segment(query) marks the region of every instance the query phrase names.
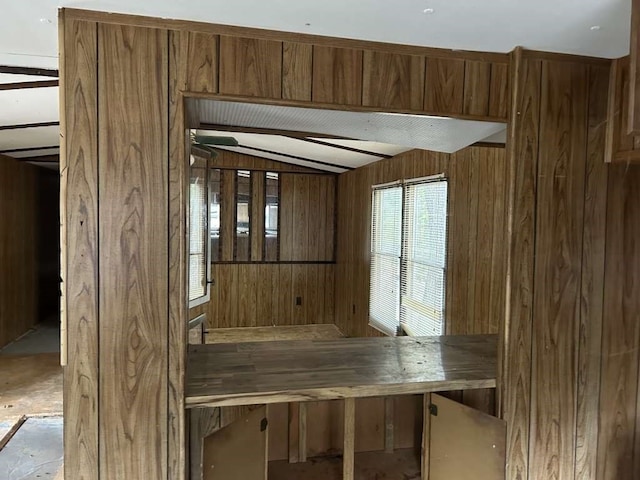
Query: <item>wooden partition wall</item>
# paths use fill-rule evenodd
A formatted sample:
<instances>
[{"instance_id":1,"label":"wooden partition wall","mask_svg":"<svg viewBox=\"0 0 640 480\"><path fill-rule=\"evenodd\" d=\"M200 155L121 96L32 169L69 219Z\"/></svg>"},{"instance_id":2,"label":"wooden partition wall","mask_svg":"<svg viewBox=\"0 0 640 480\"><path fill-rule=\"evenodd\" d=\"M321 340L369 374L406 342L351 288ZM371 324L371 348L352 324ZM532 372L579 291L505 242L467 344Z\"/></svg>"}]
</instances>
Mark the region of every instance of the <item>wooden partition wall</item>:
<instances>
[{"instance_id":1,"label":"wooden partition wall","mask_svg":"<svg viewBox=\"0 0 640 480\"><path fill-rule=\"evenodd\" d=\"M38 306L37 221L38 181L37 167L0 155L0 349L25 333L37 323Z\"/></svg>"},{"instance_id":2,"label":"wooden partition wall","mask_svg":"<svg viewBox=\"0 0 640 480\"><path fill-rule=\"evenodd\" d=\"M636 245L640 229L640 170L637 166L604 164L609 62L517 51L512 64L514 83L509 163L511 188L509 285L501 382L502 394L501 413L508 423L508 456L507 479L535 479L539 478L621 480L638 479L640 452L638 448L638 347L640 340L640 296L636 295L640 270L640 251Z\"/></svg>"}]
</instances>

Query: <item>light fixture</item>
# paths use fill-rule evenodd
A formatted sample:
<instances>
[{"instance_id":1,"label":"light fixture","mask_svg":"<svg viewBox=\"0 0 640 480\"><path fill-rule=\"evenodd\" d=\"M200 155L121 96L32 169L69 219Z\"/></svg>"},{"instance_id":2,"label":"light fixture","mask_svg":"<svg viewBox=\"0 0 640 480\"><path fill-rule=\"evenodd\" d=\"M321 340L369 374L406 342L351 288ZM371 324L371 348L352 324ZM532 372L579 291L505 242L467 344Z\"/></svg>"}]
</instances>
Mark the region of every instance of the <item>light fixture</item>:
<instances>
[{"instance_id":1,"label":"light fixture","mask_svg":"<svg viewBox=\"0 0 640 480\"><path fill-rule=\"evenodd\" d=\"M599 25L594 25L590 27L590 30L593 31L597 31L601 30L601 26Z\"/></svg>"},{"instance_id":2,"label":"light fixture","mask_svg":"<svg viewBox=\"0 0 640 480\"><path fill-rule=\"evenodd\" d=\"M39 21L44 24L50 24L53 22L50 19L46 18L42 17L44 18L40 18Z\"/></svg>"},{"instance_id":3,"label":"light fixture","mask_svg":"<svg viewBox=\"0 0 640 480\"><path fill-rule=\"evenodd\" d=\"M424 14L432 14L436 11L432 8L425 8L423 11Z\"/></svg>"}]
</instances>

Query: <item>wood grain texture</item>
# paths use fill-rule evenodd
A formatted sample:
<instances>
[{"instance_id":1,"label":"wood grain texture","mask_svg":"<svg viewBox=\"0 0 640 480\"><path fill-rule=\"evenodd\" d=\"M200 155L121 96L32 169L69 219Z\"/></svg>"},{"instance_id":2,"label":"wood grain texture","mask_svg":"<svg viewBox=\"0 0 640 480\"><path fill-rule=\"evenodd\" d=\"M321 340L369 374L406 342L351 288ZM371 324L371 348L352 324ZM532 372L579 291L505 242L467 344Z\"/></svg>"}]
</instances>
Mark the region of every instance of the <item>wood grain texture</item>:
<instances>
[{"instance_id":1,"label":"wood grain texture","mask_svg":"<svg viewBox=\"0 0 640 480\"><path fill-rule=\"evenodd\" d=\"M532 343L531 429L529 463L529 477L534 478L543 475L549 478L571 478L574 472L575 446L577 355L576 347L580 316L582 248L586 146L586 122L575 122L587 118L588 67L584 65L546 61L542 65L540 136L537 191L534 298L534 319Z\"/></svg>"},{"instance_id":2,"label":"wood grain texture","mask_svg":"<svg viewBox=\"0 0 640 480\"><path fill-rule=\"evenodd\" d=\"M344 410L343 447L343 480L354 480L355 428L356 414L355 399L351 398L345 398L344 403Z\"/></svg>"},{"instance_id":3,"label":"wood grain texture","mask_svg":"<svg viewBox=\"0 0 640 480\"><path fill-rule=\"evenodd\" d=\"M261 40L253 38L244 38L221 35L220 42L219 89L221 93L270 98L281 98L282 82L282 41Z\"/></svg>"},{"instance_id":4,"label":"wood grain texture","mask_svg":"<svg viewBox=\"0 0 640 480\"><path fill-rule=\"evenodd\" d=\"M464 69L464 91L463 112L467 114L483 116L489 115L489 108L491 88L491 64L487 62L470 61L466 61Z\"/></svg>"},{"instance_id":5,"label":"wood grain texture","mask_svg":"<svg viewBox=\"0 0 640 480\"><path fill-rule=\"evenodd\" d=\"M282 79L282 99L305 101L311 101L313 49L312 45L308 44L289 42L283 42Z\"/></svg>"},{"instance_id":6,"label":"wood grain texture","mask_svg":"<svg viewBox=\"0 0 640 480\"><path fill-rule=\"evenodd\" d=\"M502 329L504 349L500 377L502 383L499 389L500 416L507 421L507 478L517 480L528 479L529 437L530 433L531 361L533 306L535 217L540 103L541 61L522 59L522 52L517 49L512 66L512 109L508 143L509 194L508 213L508 234L509 248L508 253L505 324Z\"/></svg>"},{"instance_id":7,"label":"wood grain texture","mask_svg":"<svg viewBox=\"0 0 640 480\"><path fill-rule=\"evenodd\" d=\"M425 85L424 110L436 113L463 113L465 78L464 80L465 61L456 59L434 59L430 58L427 60Z\"/></svg>"},{"instance_id":8,"label":"wood grain texture","mask_svg":"<svg viewBox=\"0 0 640 480\"><path fill-rule=\"evenodd\" d=\"M313 46L312 102L331 103L345 105L362 105L362 92L363 54L362 50L321 46Z\"/></svg>"},{"instance_id":9,"label":"wood grain texture","mask_svg":"<svg viewBox=\"0 0 640 480\"><path fill-rule=\"evenodd\" d=\"M494 117L507 119L508 115L510 99L510 90L509 92L510 81L509 68L507 64L492 63L491 68L491 78L489 98L489 116Z\"/></svg>"},{"instance_id":10,"label":"wood grain texture","mask_svg":"<svg viewBox=\"0 0 640 480\"><path fill-rule=\"evenodd\" d=\"M640 193L639 185L640 171L637 166L628 167L619 165L609 167L608 189L604 305L607 320L603 323L602 346L602 359L600 401L600 426L598 447L597 478L605 480L619 479L630 480L637 477L639 469L634 462L634 436L637 432L638 345L640 341L640 330L638 297L634 292L637 287L640 257L637 245Z\"/></svg>"},{"instance_id":11,"label":"wood grain texture","mask_svg":"<svg viewBox=\"0 0 640 480\"><path fill-rule=\"evenodd\" d=\"M98 239L98 147L97 70L97 27L95 23L64 20L61 16L60 29L61 69L64 104L61 109L61 132L65 145L61 152L61 218L62 246L67 250L61 259L65 294L61 301L65 317L67 361L64 378L64 411L65 417L64 430L66 478L72 480L84 478L99 478L98 452L99 364L98 353L99 335L98 276L99 262Z\"/></svg>"},{"instance_id":12,"label":"wood grain texture","mask_svg":"<svg viewBox=\"0 0 640 480\"><path fill-rule=\"evenodd\" d=\"M602 350L603 307L604 285L606 220L607 186L608 169L604 161L605 121L607 113L607 98L601 93L607 91L609 71L605 66L589 66L589 88L586 177L585 188L584 221L580 323L578 347L579 351L578 366L576 437L576 450L575 479L590 478L597 478L599 400L600 392L600 369Z\"/></svg>"},{"instance_id":13,"label":"wood grain texture","mask_svg":"<svg viewBox=\"0 0 640 480\"><path fill-rule=\"evenodd\" d=\"M425 73L425 57L385 53L365 50L363 60L363 105L369 106L384 107L413 110L421 110L423 105Z\"/></svg>"},{"instance_id":14,"label":"wood grain texture","mask_svg":"<svg viewBox=\"0 0 640 480\"><path fill-rule=\"evenodd\" d=\"M630 51L630 66L628 98L627 134L640 134L640 3L636 0L632 0L631 5L631 28Z\"/></svg>"},{"instance_id":15,"label":"wood grain texture","mask_svg":"<svg viewBox=\"0 0 640 480\"><path fill-rule=\"evenodd\" d=\"M234 261L234 248L236 232L236 172L232 170L222 170L221 175L220 217L220 261Z\"/></svg>"},{"instance_id":16,"label":"wood grain texture","mask_svg":"<svg viewBox=\"0 0 640 480\"><path fill-rule=\"evenodd\" d=\"M473 335L468 336L373 338L359 338L306 341L280 341L216 345L190 346L186 402L188 406L244 405L293 401L305 401L408 394L451 389L488 388L495 386L497 335Z\"/></svg>"},{"instance_id":17,"label":"wood grain texture","mask_svg":"<svg viewBox=\"0 0 640 480\"><path fill-rule=\"evenodd\" d=\"M189 48L187 34L171 31L169 35L169 155L168 176L169 216L168 315L169 352L168 365L168 458L167 462L168 478L179 480L185 479L187 458L186 445L187 431L184 404L184 373L186 362L186 344L189 337L184 319L188 318L187 303L187 266L184 260L187 256L187 228L186 217L183 213L188 197L188 180L185 141L185 112L180 91L184 90L188 77L184 63L186 61L185 50ZM206 423L212 420L206 415L201 415L197 423L200 430L206 429ZM211 298L218 301L212 289Z\"/></svg>"},{"instance_id":18,"label":"wood grain texture","mask_svg":"<svg viewBox=\"0 0 640 480\"><path fill-rule=\"evenodd\" d=\"M0 215L2 219L0 226L0 348L17 339L38 323L38 253L37 249L38 231L38 171L37 167L0 155Z\"/></svg>"},{"instance_id":19,"label":"wood grain texture","mask_svg":"<svg viewBox=\"0 0 640 480\"><path fill-rule=\"evenodd\" d=\"M251 193L252 197L251 202L251 238L250 259L253 261L262 261L264 253L265 227L265 174L261 172L252 172L251 177Z\"/></svg>"},{"instance_id":20,"label":"wood grain texture","mask_svg":"<svg viewBox=\"0 0 640 480\"><path fill-rule=\"evenodd\" d=\"M177 89L186 91L216 93L218 90L218 36L208 34L199 32L188 32L188 51L185 58L183 52L180 52L180 57L175 59L182 62L186 62L186 64L172 70L177 74L183 74L187 83L186 88ZM181 35L176 32L175 35Z\"/></svg>"},{"instance_id":21,"label":"wood grain texture","mask_svg":"<svg viewBox=\"0 0 640 480\"><path fill-rule=\"evenodd\" d=\"M100 158L98 186L100 193L99 211L100 221L99 244L100 256L109 260L100 263L100 380L99 387L101 408L99 417L100 475L109 478L167 478L167 406L168 320L167 316L168 214L167 171L168 145L168 35L166 31L117 26L98 25L99 86L99 154ZM146 462L141 459L152 457L155 462Z\"/></svg>"}]
</instances>

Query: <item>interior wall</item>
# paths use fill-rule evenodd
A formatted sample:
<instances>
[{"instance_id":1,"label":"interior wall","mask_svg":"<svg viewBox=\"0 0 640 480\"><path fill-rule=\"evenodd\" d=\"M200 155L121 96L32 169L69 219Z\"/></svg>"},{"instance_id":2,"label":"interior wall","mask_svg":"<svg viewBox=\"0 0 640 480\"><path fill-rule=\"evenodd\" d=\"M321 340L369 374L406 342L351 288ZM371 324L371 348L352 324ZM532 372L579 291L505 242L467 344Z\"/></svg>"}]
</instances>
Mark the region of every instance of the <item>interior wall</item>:
<instances>
[{"instance_id":1,"label":"interior wall","mask_svg":"<svg viewBox=\"0 0 640 480\"><path fill-rule=\"evenodd\" d=\"M449 189L445 320L447 334L497 333L504 313L505 258L507 174L505 148L483 147L470 147L452 155L420 150L414 150L340 175L338 187L338 240L336 280L336 324L348 336L367 336L380 334L368 324L370 265L371 186L401 179L409 179L443 173L447 176Z\"/></svg>"},{"instance_id":2,"label":"interior wall","mask_svg":"<svg viewBox=\"0 0 640 480\"><path fill-rule=\"evenodd\" d=\"M283 101L292 104L432 113L493 120L506 118L509 83L506 55L451 51L301 35L65 9L60 14L62 225L63 310L67 327L65 385L65 465L68 478L186 478L184 380L187 337L185 210L187 186L183 92L216 94L253 101Z\"/></svg>"},{"instance_id":3,"label":"interior wall","mask_svg":"<svg viewBox=\"0 0 640 480\"><path fill-rule=\"evenodd\" d=\"M38 322L38 265L37 259L38 251L38 171L37 167L0 155L0 349L25 333Z\"/></svg>"},{"instance_id":4,"label":"interior wall","mask_svg":"<svg viewBox=\"0 0 640 480\"><path fill-rule=\"evenodd\" d=\"M604 164L609 62L517 51L513 64L515 80L509 162L512 189L510 205L512 240L510 247L508 302L501 380L501 409L508 426L508 454L507 479L563 478L610 480L638 478L640 454L638 447L638 345L640 341L640 305L636 291L640 264L640 251L635 247L640 227L639 193L640 168L629 165Z\"/></svg>"}]
</instances>

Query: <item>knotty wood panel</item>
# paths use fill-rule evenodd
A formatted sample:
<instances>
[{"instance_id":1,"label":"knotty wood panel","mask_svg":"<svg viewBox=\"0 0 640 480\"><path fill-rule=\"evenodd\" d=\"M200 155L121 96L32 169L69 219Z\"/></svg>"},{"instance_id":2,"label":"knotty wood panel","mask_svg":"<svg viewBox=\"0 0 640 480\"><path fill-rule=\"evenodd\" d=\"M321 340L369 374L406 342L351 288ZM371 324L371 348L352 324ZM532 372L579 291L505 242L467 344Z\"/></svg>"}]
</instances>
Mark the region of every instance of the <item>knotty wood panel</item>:
<instances>
[{"instance_id":1,"label":"knotty wood panel","mask_svg":"<svg viewBox=\"0 0 640 480\"><path fill-rule=\"evenodd\" d=\"M311 101L312 84L311 86L312 74L313 50L312 45L299 43L283 42L282 99L305 101Z\"/></svg>"},{"instance_id":2,"label":"knotty wood panel","mask_svg":"<svg viewBox=\"0 0 640 480\"><path fill-rule=\"evenodd\" d=\"M282 42L249 38L245 38L222 35L220 39L220 83L219 88L221 93L262 97L267 98L281 98L282 72Z\"/></svg>"},{"instance_id":3,"label":"knotty wood panel","mask_svg":"<svg viewBox=\"0 0 640 480\"><path fill-rule=\"evenodd\" d=\"M465 61L457 59L451 59L429 58L427 61L426 71L425 92L425 110L436 113L463 113L464 89L464 77Z\"/></svg>"},{"instance_id":4,"label":"knotty wood panel","mask_svg":"<svg viewBox=\"0 0 640 480\"><path fill-rule=\"evenodd\" d=\"M96 23L66 20L62 14L60 23L61 77L66 80L61 83L61 150L60 159L61 181L61 244L63 251L61 262L64 295L61 302L66 328L66 365L64 377L64 431L66 478L72 480L84 478L99 478L98 451L98 384L99 380L98 337L99 321L98 290L98 181L97 39L97 27Z\"/></svg>"},{"instance_id":5,"label":"knotty wood panel","mask_svg":"<svg viewBox=\"0 0 640 480\"><path fill-rule=\"evenodd\" d=\"M423 105L425 66L424 57L385 53L368 50L364 52L363 69L363 106L388 107L402 109L420 110Z\"/></svg>"},{"instance_id":6,"label":"knotty wood panel","mask_svg":"<svg viewBox=\"0 0 640 480\"><path fill-rule=\"evenodd\" d=\"M38 171L37 167L0 155L0 231L0 348L15 340L38 323L38 254L37 250L38 218Z\"/></svg>"},{"instance_id":7,"label":"knotty wood panel","mask_svg":"<svg viewBox=\"0 0 640 480\"><path fill-rule=\"evenodd\" d=\"M316 45L313 49L313 63L312 98L313 102L330 103L345 105L362 105L362 85L363 51L359 50L321 46Z\"/></svg>"},{"instance_id":8,"label":"knotty wood panel","mask_svg":"<svg viewBox=\"0 0 640 480\"><path fill-rule=\"evenodd\" d=\"M100 378L99 387L101 408L99 418L100 474L106 478L167 478L167 371L168 353L167 349L168 247L167 236L168 214L167 174L168 50L168 35L166 31L109 25L98 25L99 83L99 149L98 188L101 193L98 211L100 218L99 247L101 256L109 261L100 262ZM153 458L154 462L144 462L141 458Z\"/></svg>"}]
</instances>

